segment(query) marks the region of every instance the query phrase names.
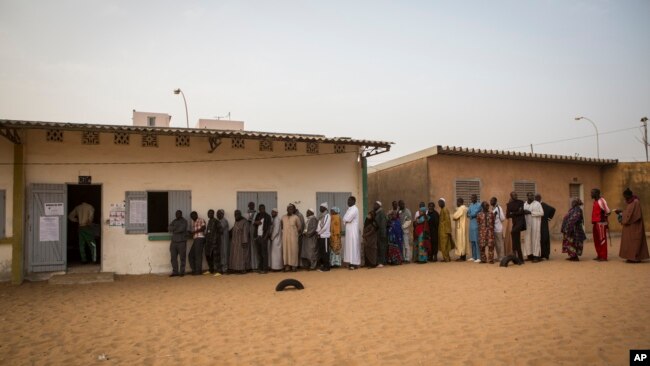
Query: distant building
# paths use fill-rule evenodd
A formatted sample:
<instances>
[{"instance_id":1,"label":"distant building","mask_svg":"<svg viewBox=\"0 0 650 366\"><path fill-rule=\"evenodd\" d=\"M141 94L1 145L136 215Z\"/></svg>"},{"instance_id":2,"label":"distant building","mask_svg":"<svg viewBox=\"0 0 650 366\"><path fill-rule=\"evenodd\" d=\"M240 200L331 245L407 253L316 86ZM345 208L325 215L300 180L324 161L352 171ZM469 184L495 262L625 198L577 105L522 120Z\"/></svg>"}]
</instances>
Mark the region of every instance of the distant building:
<instances>
[{"instance_id":1,"label":"distant building","mask_svg":"<svg viewBox=\"0 0 650 366\"><path fill-rule=\"evenodd\" d=\"M224 209L231 225L235 209L246 210L247 202L264 203L269 211L276 206L283 215L288 204L293 202L303 213L325 201L345 212L347 196L355 195L360 209L364 206L364 157L389 150L392 143L317 135L246 131L242 121L201 120L196 128L170 128L170 115L134 111L133 125L128 126L0 120L0 167L0 277L19 283L24 275L37 272L64 271L77 260L76 227L67 220L67 215L83 198L94 206L102 271L124 274L163 273L171 271L167 226L179 208L187 219L194 209L204 219L209 209Z\"/></svg>"}]
</instances>

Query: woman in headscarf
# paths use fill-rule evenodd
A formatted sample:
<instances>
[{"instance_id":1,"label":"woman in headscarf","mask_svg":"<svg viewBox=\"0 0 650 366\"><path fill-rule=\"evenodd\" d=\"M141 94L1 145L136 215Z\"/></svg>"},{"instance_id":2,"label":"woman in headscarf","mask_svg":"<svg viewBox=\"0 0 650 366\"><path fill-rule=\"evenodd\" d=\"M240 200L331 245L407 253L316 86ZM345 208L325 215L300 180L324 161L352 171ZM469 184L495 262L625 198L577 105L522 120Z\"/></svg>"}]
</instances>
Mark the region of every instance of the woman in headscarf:
<instances>
[{"instance_id":1,"label":"woman in headscarf","mask_svg":"<svg viewBox=\"0 0 650 366\"><path fill-rule=\"evenodd\" d=\"M341 223L340 210L338 207L334 207L330 210L331 218L331 223L330 230L331 234L330 239L330 263L332 267L341 267L341 251L342 247L341 240Z\"/></svg>"},{"instance_id":2,"label":"woman in headscarf","mask_svg":"<svg viewBox=\"0 0 650 366\"><path fill-rule=\"evenodd\" d=\"M377 246L378 242L378 225L375 219L375 211L370 211L367 216L364 222L363 236L365 263L368 267L372 267L373 268L377 266L377 258L378 250Z\"/></svg>"},{"instance_id":3,"label":"woman in headscarf","mask_svg":"<svg viewBox=\"0 0 650 366\"><path fill-rule=\"evenodd\" d=\"M389 242L387 263L393 265L398 265L402 264L403 236L403 231L402 226L400 220L398 211L394 211L389 217L389 225L388 234Z\"/></svg>"},{"instance_id":4,"label":"woman in headscarf","mask_svg":"<svg viewBox=\"0 0 650 366\"><path fill-rule=\"evenodd\" d=\"M427 207L421 202L419 209L419 214L415 220L414 228L415 242L416 245L415 252L416 263L426 263L428 259L428 255L431 250L430 231L428 223L429 218L427 214L426 215Z\"/></svg>"},{"instance_id":5,"label":"woman in headscarf","mask_svg":"<svg viewBox=\"0 0 650 366\"><path fill-rule=\"evenodd\" d=\"M564 217L562 223L561 231L563 235L562 252L567 253L569 257L567 260L574 261L579 261L579 256L582 255L583 247L583 243L586 238L584 230L584 219L583 212L580 206L582 203L580 199L576 198L572 200L572 207Z\"/></svg>"}]
</instances>

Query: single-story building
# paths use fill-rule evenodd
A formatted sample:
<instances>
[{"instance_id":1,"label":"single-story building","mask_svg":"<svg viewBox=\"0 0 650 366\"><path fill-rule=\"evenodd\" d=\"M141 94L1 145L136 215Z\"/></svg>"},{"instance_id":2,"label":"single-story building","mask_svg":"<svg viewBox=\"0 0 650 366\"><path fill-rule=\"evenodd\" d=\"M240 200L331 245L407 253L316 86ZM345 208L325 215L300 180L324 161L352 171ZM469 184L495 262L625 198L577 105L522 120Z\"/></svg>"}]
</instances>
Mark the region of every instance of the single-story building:
<instances>
[{"instance_id":1,"label":"single-story building","mask_svg":"<svg viewBox=\"0 0 650 366\"><path fill-rule=\"evenodd\" d=\"M407 207L413 211L422 200L437 202L440 197L444 197L451 212L455 210L457 197L462 197L467 205L471 194L477 194L480 201L489 201L493 195L504 209L508 201L510 192L516 191L520 199L525 200L527 192L540 193L544 201L557 209L556 216L551 222L550 228L555 237L560 236L562 218L570 207L571 198L578 197L585 203L586 230L591 231L590 222L592 207L590 192L592 188L600 188L611 209L624 207L622 192L625 187L629 187L641 195L648 192L650 180L650 163L619 163L614 159L596 159L580 157L441 146L435 146L403 157L370 167L368 176L370 201L380 200L388 207L393 200L403 199ZM613 216L610 220L612 231L621 231ZM648 227L649 201L645 198L646 225Z\"/></svg>"},{"instance_id":2,"label":"single-story building","mask_svg":"<svg viewBox=\"0 0 650 366\"><path fill-rule=\"evenodd\" d=\"M171 128L165 115L134 111L133 125L102 125L11 120L0 120L0 175L0 277L18 283L29 273L64 271L78 260L76 228L67 218L67 214L84 199L95 207L101 271L123 274L163 273L171 271L167 227L177 209L181 209L186 219L193 210L205 219L208 209L223 209L232 225L234 209L245 210L248 202L264 203L268 211L277 206L282 214L289 203L294 203L303 213L324 201L345 210L347 196L355 195L361 212L366 205L366 157L388 151L391 142L352 139L347 137L245 131L241 121L201 120L196 128Z\"/></svg>"}]
</instances>

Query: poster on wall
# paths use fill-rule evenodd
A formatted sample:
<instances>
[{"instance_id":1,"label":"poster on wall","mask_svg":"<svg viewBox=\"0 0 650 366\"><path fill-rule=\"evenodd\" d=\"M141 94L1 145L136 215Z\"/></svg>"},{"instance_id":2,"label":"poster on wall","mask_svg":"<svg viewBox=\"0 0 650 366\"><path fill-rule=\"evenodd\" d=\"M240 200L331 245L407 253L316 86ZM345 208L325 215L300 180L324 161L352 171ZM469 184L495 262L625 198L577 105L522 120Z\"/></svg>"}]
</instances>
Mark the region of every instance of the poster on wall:
<instances>
[{"instance_id":1,"label":"poster on wall","mask_svg":"<svg viewBox=\"0 0 650 366\"><path fill-rule=\"evenodd\" d=\"M125 203L120 203L112 204L110 205L109 220L109 226L114 227L124 227L125 223Z\"/></svg>"},{"instance_id":2,"label":"poster on wall","mask_svg":"<svg viewBox=\"0 0 650 366\"><path fill-rule=\"evenodd\" d=\"M147 222L146 217L147 219L147 200L130 200L129 203L129 224L146 224Z\"/></svg>"},{"instance_id":3,"label":"poster on wall","mask_svg":"<svg viewBox=\"0 0 650 366\"><path fill-rule=\"evenodd\" d=\"M63 216L64 214L64 203L45 203L44 206L44 212L46 216Z\"/></svg>"},{"instance_id":4,"label":"poster on wall","mask_svg":"<svg viewBox=\"0 0 650 366\"><path fill-rule=\"evenodd\" d=\"M60 241L59 216L41 216L39 222L39 241L41 242L56 241Z\"/></svg>"}]
</instances>

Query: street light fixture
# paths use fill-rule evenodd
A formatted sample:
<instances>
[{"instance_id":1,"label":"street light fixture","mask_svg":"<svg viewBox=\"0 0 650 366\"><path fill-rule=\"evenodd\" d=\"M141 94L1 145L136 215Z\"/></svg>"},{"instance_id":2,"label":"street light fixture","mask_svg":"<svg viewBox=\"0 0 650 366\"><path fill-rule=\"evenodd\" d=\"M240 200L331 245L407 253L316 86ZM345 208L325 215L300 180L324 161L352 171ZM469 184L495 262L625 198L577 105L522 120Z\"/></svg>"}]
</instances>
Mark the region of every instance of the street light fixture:
<instances>
[{"instance_id":1,"label":"street light fixture","mask_svg":"<svg viewBox=\"0 0 650 366\"><path fill-rule=\"evenodd\" d=\"M586 117L582 116L578 117L573 118L577 121L584 119L585 120L589 121L593 126L596 131L597 149L597 155L598 159L600 159L599 148L599 133L596 124L590 119Z\"/></svg>"},{"instance_id":2,"label":"street light fixture","mask_svg":"<svg viewBox=\"0 0 650 366\"><path fill-rule=\"evenodd\" d=\"M187 128L189 128L189 121L187 105L186 100L184 94L180 88L178 88L173 91L175 95L181 94L183 98L185 107L186 115L186 120Z\"/></svg>"}]
</instances>

